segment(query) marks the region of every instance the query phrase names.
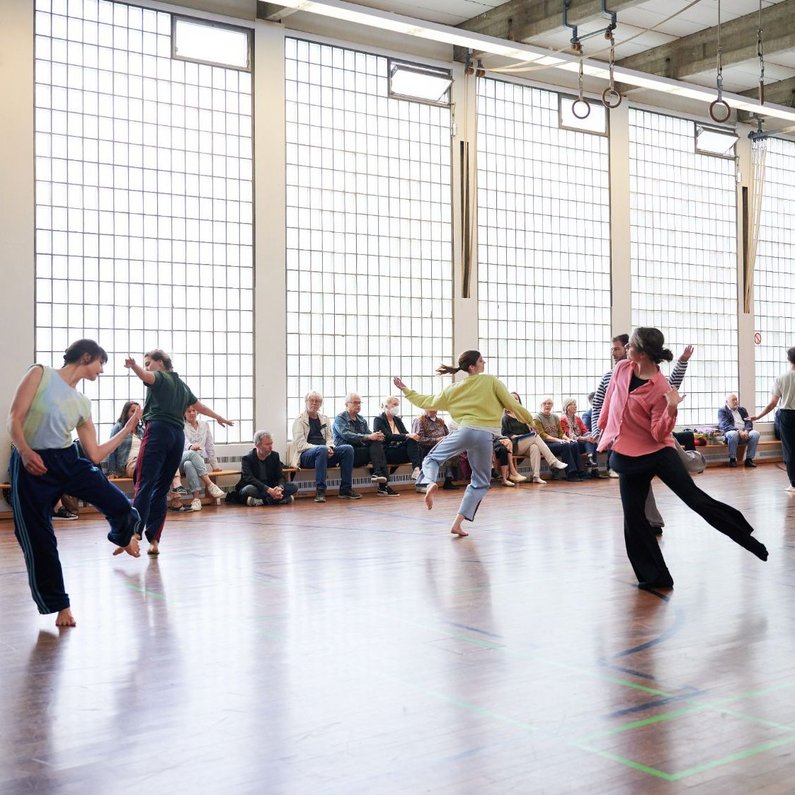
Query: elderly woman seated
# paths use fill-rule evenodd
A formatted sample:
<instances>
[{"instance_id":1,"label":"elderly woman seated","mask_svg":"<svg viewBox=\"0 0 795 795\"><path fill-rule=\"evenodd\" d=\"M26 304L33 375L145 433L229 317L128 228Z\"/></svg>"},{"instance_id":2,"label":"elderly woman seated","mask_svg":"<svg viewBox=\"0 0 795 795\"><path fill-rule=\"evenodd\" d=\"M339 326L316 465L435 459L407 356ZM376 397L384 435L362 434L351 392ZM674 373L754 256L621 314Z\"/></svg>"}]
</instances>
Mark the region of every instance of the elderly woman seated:
<instances>
[{"instance_id":1,"label":"elderly woman seated","mask_svg":"<svg viewBox=\"0 0 795 795\"><path fill-rule=\"evenodd\" d=\"M564 470L568 465L558 459L541 437L538 427L533 423L533 427L523 422L506 410L502 419L502 434L513 442L514 456L527 456L530 461L533 483L542 484L547 483L540 476L540 462L542 454L551 470ZM517 392L511 392L512 396L521 404L521 399Z\"/></svg>"},{"instance_id":2,"label":"elderly woman seated","mask_svg":"<svg viewBox=\"0 0 795 795\"><path fill-rule=\"evenodd\" d=\"M417 440L423 459L437 443L449 433L448 429L443 419L438 416L438 410L426 409L423 414L415 419L412 425L412 434L417 435ZM452 468L458 464L458 456L454 459L449 459L440 466L440 472L444 477L443 490L454 490L459 488L453 481ZM425 492L425 487L421 485L416 487L418 491Z\"/></svg>"},{"instance_id":3,"label":"elderly woman seated","mask_svg":"<svg viewBox=\"0 0 795 795\"><path fill-rule=\"evenodd\" d=\"M411 463L413 468L412 479L416 480L420 473L424 456L418 443L419 435L413 432L408 432L402 420L398 414L399 400L396 396L390 396L382 402L383 413L374 418L373 428L375 433L382 432L384 437L384 447L387 464L394 464Z\"/></svg>"},{"instance_id":4,"label":"elderly woman seated","mask_svg":"<svg viewBox=\"0 0 795 795\"><path fill-rule=\"evenodd\" d=\"M540 435L555 455L568 465L567 480L572 481L582 480L587 477L579 453L579 445L577 441L565 437L560 420L552 411L553 403L552 398L546 398L541 402L539 411L535 416Z\"/></svg>"},{"instance_id":5,"label":"elderly woman seated","mask_svg":"<svg viewBox=\"0 0 795 795\"><path fill-rule=\"evenodd\" d=\"M564 436L569 440L577 442L579 451L587 455L587 462L590 467L597 467L594 455L595 449L594 438L590 433L581 417L577 413L577 404L575 398L567 398L562 405L563 411L560 420Z\"/></svg>"}]
</instances>

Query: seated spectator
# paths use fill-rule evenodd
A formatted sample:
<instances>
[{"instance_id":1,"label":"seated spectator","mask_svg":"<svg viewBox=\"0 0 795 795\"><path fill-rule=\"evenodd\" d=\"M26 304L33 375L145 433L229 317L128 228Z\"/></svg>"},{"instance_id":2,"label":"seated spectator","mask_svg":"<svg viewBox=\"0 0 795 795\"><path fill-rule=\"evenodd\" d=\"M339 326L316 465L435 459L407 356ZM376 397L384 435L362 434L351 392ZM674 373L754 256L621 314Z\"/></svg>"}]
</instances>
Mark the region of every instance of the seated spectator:
<instances>
[{"instance_id":1,"label":"seated spectator","mask_svg":"<svg viewBox=\"0 0 795 795\"><path fill-rule=\"evenodd\" d=\"M564 470L568 465L560 461L541 437L538 427L534 423L533 427L523 422L506 410L502 420L502 434L512 440L515 455L529 457L533 483L542 484L547 483L540 476L540 462L542 454L552 470ZM521 404L521 399L517 392L511 392L512 396Z\"/></svg>"},{"instance_id":2,"label":"seated spectator","mask_svg":"<svg viewBox=\"0 0 795 795\"><path fill-rule=\"evenodd\" d=\"M423 457L418 442L418 435L413 432L409 433L398 413L399 399L391 395L382 402L383 413L374 418L374 431L383 433L384 438L385 452L387 464L396 464L411 463L413 468L411 478L416 481L420 473Z\"/></svg>"},{"instance_id":3,"label":"seated spectator","mask_svg":"<svg viewBox=\"0 0 795 795\"><path fill-rule=\"evenodd\" d=\"M266 505L289 504L295 500L293 496L298 489L297 485L291 482L286 482L283 472L283 466L278 453L274 451L272 435L266 431L258 430L254 436L254 449L241 459L241 476L234 489L227 494L226 501L231 503L235 502L253 507Z\"/></svg>"},{"instance_id":4,"label":"seated spectator","mask_svg":"<svg viewBox=\"0 0 795 795\"><path fill-rule=\"evenodd\" d=\"M516 468L513 456L513 445L512 440L504 436L496 436L493 442L493 468L497 473L497 477L504 486L513 487L518 482L523 482L529 479L525 476L520 474Z\"/></svg>"},{"instance_id":5,"label":"seated spectator","mask_svg":"<svg viewBox=\"0 0 795 795\"><path fill-rule=\"evenodd\" d=\"M314 499L315 503L324 503L326 499L326 473L329 465L340 467L340 486L338 494L339 498L354 500L361 499L361 495L352 489L352 475L354 456L353 447L348 444L334 445L332 428L328 417L319 413L324 398L316 391L310 391L305 398L305 409L294 422L292 432L293 439L288 464L293 467L315 470L316 494Z\"/></svg>"},{"instance_id":6,"label":"seated spectator","mask_svg":"<svg viewBox=\"0 0 795 795\"><path fill-rule=\"evenodd\" d=\"M214 471L221 471L215 456L214 440L208 422L198 420L198 412L194 406L189 406L184 413L185 421L184 429L185 439L185 447L178 471L172 483L172 492L177 495L192 493L192 501L189 508L193 511L202 511L200 496L203 482L207 494L216 499L224 497L224 491L210 479L208 466ZM181 485L180 473L185 476L188 484L187 490Z\"/></svg>"},{"instance_id":7,"label":"seated spectator","mask_svg":"<svg viewBox=\"0 0 795 795\"><path fill-rule=\"evenodd\" d=\"M719 429L724 435L728 450L730 467L736 467L738 446L742 444L746 444L745 461L745 467L756 467L754 460L760 436L759 432L753 429L753 425L745 408L739 405L739 400L737 395L733 393L727 396L725 405L718 410L718 417Z\"/></svg>"},{"instance_id":8,"label":"seated spectator","mask_svg":"<svg viewBox=\"0 0 795 795\"><path fill-rule=\"evenodd\" d=\"M333 426L334 445L349 444L354 448L354 467L371 464L373 469L372 482L378 484L377 495L382 496L398 496L398 493L388 486L389 477L384 444L384 434L380 432L371 432L366 421L361 415L361 397L355 393L349 393L346 397L346 410L336 416Z\"/></svg>"},{"instance_id":9,"label":"seated spectator","mask_svg":"<svg viewBox=\"0 0 795 795\"><path fill-rule=\"evenodd\" d=\"M582 480L587 476L582 464L579 452L579 446L576 441L565 438L560 420L556 415L552 413L553 403L552 398L546 398L540 405L540 410L535 416L539 433L554 454L568 465L567 480L572 481Z\"/></svg>"},{"instance_id":10,"label":"seated spectator","mask_svg":"<svg viewBox=\"0 0 795 795\"><path fill-rule=\"evenodd\" d=\"M111 476L133 478L135 467L143 436L143 424L139 423L136 429L107 457L106 462L107 473ZM123 406L120 416L111 429L110 437L115 436L125 425L134 412L140 409L140 403L133 401L127 401Z\"/></svg>"},{"instance_id":11,"label":"seated spectator","mask_svg":"<svg viewBox=\"0 0 795 795\"><path fill-rule=\"evenodd\" d=\"M579 451L587 455L587 462L590 467L596 467L596 461L592 453L596 451L594 440L583 420L577 414L577 404L575 398L567 398L562 405L563 413L560 418L563 435L568 439L577 442Z\"/></svg>"},{"instance_id":12,"label":"seated spectator","mask_svg":"<svg viewBox=\"0 0 795 795\"><path fill-rule=\"evenodd\" d=\"M436 410L426 409L422 415L414 420L412 427L412 433L416 435L421 454L423 459L437 443L449 433L446 424L438 415ZM449 459L440 468L440 473L444 474L444 482L442 488L446 490L455 490L459 488L454 482L451 468L457 463ZM424 493L426 487L420 486L416 489Z\"/></svg>"},{"instance_id":13,"label":"seated spectator","mask_svg":"<svg viewBox=\"0 0 795 795\"><path fill-rule=\"evenodd\" d=\"M595 392L590 392L587 397L589 405L588 409L582 413L582 420L587 432L595 440L586 444L589 456L596 466L598 459L598 451L597 453L598 440L596 436L591 432L592 424L593 404Z\"/></svg>"}]
</instances>

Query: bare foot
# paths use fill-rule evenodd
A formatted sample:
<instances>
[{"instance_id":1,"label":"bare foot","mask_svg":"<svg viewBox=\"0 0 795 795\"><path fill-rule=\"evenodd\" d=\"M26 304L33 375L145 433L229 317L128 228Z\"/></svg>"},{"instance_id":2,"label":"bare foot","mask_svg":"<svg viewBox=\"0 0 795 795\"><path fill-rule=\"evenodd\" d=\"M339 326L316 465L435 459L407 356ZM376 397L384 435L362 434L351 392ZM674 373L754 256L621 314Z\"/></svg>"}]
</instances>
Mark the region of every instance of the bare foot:
<instances>
[{"instance_id":1,"label":"bare foot","mask_svg":"<svg viewBox=\"0 0 795 795\"><path fill-rule=\"evenodd\" d=\"M159 555L159 545L157 540L151 542L147 551L147 554L151 556L155 556Z\"/></svg>"},{"instance_id":2,"label":"bare foot","mask_svg":"<svg viewBox=\"0 0 795 795\"><path fill-rule=\"evenodd\" d=\"M470 534L462 528L463 517L459 514L451 527L450 532L455 535L460 537L464 537Z\"/></svg>"},{"instance_id":3,"label":"bare foot","mask_svg":"<svg viewBox=\"0 0 795 795\"><path fill-rule=\"evenodd\" d=\"M434 482L427 485L424 499L425 503L428 510L432 510L433 506L433 497L434 493L438 488L438 484Z\"/></svg>"},{"instance_id":4,"label":"bare foot","mask_svg":"<svg viewBox=\"0 0 795 795\"><path fill-rule=\"evenodd\" d=\"M115 549L113 553L114 556L120 555L124 552L136 558L140 556L139 536L133 535L129 545L122 547L120 546Z\"/></svg>"},{"instance_id":5,"label":"bare foot","mask_svg":"<svg viewBox=\"0 0 795 795\"><path fill-rule=\"evenodd\" d=\"M76 620L73 615L70 608L65 608L58 612L55 624L58 627L76 627Z\"/></svg>"}]
</instances>

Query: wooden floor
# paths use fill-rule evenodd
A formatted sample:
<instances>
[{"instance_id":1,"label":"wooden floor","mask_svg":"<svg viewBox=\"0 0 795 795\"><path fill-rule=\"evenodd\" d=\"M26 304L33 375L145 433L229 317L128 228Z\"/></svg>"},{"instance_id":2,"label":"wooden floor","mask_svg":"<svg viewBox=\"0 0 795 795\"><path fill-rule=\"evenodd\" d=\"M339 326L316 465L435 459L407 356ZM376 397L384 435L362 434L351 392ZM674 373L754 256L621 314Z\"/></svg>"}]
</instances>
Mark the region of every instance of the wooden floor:
<instances>
[{"instance_id":1,"label":"wooden floor","mask_svg":"<svg viewBox=\"0 0 795 795\"><path fill-rule=\"evenodd\" d=\"M742 509L771 553L765 564L701 522L659 484L657 498L667 524L661 542L677 588L665 596L638 591L624 553L617 480L492 489L466 539L456 540L446 532L460 494L442 493L431 514L416 494L314 505L309 499L281 508L216 507L168 518L160 559L113 558L101 518L58 523L61 555L78 627L57 633L53 616L38 616L29 595L22 557L8 522L0 523L0 720L0 793L275 793L795 793L795 497L785 493L786 475L772 463L754 470L715 468L696 478L702 488Z\"/></svg>"}]
</instances>

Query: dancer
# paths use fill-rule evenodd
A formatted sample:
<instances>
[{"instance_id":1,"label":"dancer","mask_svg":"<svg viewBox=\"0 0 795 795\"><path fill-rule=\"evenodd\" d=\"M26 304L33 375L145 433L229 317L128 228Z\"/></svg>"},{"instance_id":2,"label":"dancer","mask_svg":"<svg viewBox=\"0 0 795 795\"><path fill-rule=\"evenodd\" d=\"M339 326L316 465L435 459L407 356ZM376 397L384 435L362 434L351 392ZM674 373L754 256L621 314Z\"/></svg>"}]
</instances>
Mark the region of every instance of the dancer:
<instances>
[{"instance_id":1,"label":"dancer","mask_svg":"<svg viewBox=\"0 0 795 795\"><path fill-rule=\"evenodd\" d=\"M417 486L426 484L425 503L429 510L433 507L434 494L438 487L436 480L440 465L450 458L466 450L472 474L450 532L460 537L469 535L462 527L463 520L473 521L478 508L489 487L494 438L500 435L500 426L503 409L507 408L515 415L529 424L533 422L533 416L512 397L503 383L494 376L484 374L485 363L479 351L469 350L460 355L457 366L441 365L436 372L440 375L453 375L460 371L467 372L468 378L449 386L436 396L421 395L412 390L397 376L392 381L411 403L421 408L448 411L458 426L450 435L443 438L425 457Z\"/></svg>"},{"instance_id":2,"label":"dancer","mask_svg":"<svg viewBox=\"0 0 795 795\"><path fill-rule=\"evenodd\" d=\"M795 493L795 437L795 347L790 347L787 352L787 357L790 367L788 371L775 378L770 402L760 413L749 418L752 422L760 419L778 406L777 417L779 424L783 455L790 485L785 490L790 493Z\"/></svg>"},{"instance_id":3,"label":"dancer","mask_svg":"<svg viewBox=\"0 0 795 795\"><path fill-rule=\"evenodd\" d=\"M714 499L697 487L685 468L674 446L672 431L676 423L678 407L683 398L675 387L669 385L658 366L659 361L671 361L673 354L664 347L664 336L658 329L639 327L631 335L628 345L628 359L618 363L613 373L599 420L601 433L599 452L612 445L611 465L618 474L624 517L624 530L627 553L641 589L673 588L673 580L666 565L652 526L646 516L645 507L651 480L656 475L686 504L714 527L764 561L768 556L766 548L752 536L753 529L739 511Z\"/></svg>"},{"instance_id":4,"label":"dancer","mask_svg":"<svg viewBox=\"0 0 795 795\"><path fill-rule=\"evenodd\" d=\"M171 358L161 349L155 349L145 354L143 368L132 358L125 359L125 367L132 370L143 382L148 389L142 416L146 426L136 466L133 505L138 509L149 545L148 555L159 555L159 544L167 511L167 497L170 483L180 463L184 447L184 413L188 406L194 406L197 412L215 419L221 426L233 424L199 401L173 369Z\"/></svg>"},{"instance_id":5,"label":"dancer","mask_svg":"<svg viewBox=\"0 0 795 795\"><path fill-rule=\"evenodd\" d=\"M9 412L8 429L13 445L10 463L11 501L16 537L23 551L32 596L41 614L57 613L56 627L76 626L65 587L52 521L52 509L64 493L93 504L105 515L111 528L107 538L122 551L138 558L140 545L135 535L140 517L123 493L108 481L97 465L135 430L140 419L140 409L131 413L121 430L105 443L99 445L91 414L90 400L74 388L81 379L96 381L107 360L107 353L93 340L81 339L69 346L63 355L64 365L59 369L34 364L17 387ZM71 436L75 429L85 457L80 454Z\"/></svg>"}]
</instances>

